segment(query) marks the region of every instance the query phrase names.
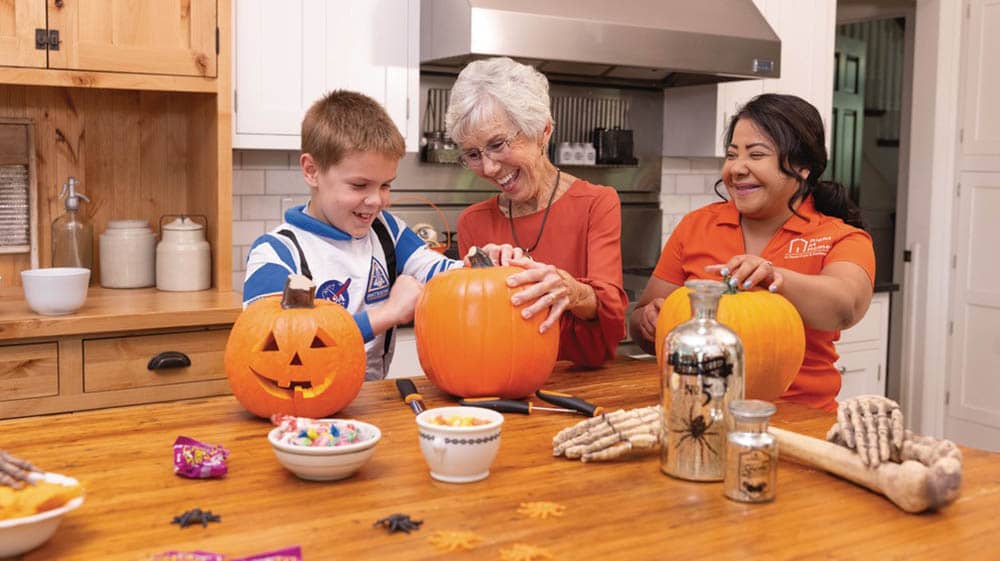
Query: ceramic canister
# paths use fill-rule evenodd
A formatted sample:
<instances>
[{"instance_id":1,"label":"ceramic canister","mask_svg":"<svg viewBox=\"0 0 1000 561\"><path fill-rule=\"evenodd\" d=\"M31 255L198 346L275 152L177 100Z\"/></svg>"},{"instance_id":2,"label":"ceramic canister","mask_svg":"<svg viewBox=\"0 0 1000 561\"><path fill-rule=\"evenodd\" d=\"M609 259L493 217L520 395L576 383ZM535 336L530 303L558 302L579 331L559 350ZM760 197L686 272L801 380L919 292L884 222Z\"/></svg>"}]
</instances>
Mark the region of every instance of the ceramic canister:
<instances>
[{"instance_id":1,"label":"ceramic canister","mask_svg":"<svg viewBox=\"0 0 1000 561\"><path fill-rule=\"evenodd\" d=\"M105 288L133 288L153 286L155 282L155 253L156 239L146 220L127 220L109 220L106 231L99 237L100 283Z\"/></svg>"},{"instance_id":2,"label":"ceramic canister","mask_svg":"<svg viewBox=\"0 0 1000 561\"><path fill-rule=\"evenodd\" d=\"M211 285L211 260L209 243L205 238L205 226L195 221L190 216L179 216L171 222L161 225L162 239L156 247L156 285L159 290L168 291L195 291L208 289Z\"/></svg>"}]
</instances>

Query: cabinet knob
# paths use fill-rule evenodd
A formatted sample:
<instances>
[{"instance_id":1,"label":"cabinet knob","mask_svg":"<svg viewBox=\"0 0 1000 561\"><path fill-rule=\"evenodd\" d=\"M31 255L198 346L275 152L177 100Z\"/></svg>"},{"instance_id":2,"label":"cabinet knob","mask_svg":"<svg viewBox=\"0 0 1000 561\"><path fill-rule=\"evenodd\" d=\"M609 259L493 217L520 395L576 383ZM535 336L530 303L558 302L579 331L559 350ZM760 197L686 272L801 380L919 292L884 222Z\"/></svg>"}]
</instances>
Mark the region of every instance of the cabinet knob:
<instances>
[{"instance_id":1,"label":"cabinet knob","mask_svg":"<svg viewBox=\"0 0 1000 561\"><path fill-rule=\"evenodd\" d=\"M191 365L191 359L185 354L178 351L164 351L152 357L147 366L148 370L158 370L187 367Z\"/></svg>"}]
</instances>

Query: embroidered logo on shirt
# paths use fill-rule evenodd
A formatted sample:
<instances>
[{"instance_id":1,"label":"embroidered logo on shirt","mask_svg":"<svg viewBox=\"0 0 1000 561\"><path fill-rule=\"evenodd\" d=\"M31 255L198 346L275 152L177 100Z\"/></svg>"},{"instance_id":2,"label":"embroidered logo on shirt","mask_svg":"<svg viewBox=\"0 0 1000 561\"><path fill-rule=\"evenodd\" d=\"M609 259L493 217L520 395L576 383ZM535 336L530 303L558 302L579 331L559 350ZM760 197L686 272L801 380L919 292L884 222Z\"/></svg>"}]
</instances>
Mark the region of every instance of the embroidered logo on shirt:
<instances>
[{"instance_id":1,"label":"embroidered logo on shirt","mask_svg":"<svg viewBox=\"0 0 1000 561\"><path fill-rule=\"evenodd\" d=\"M336 303L348 310L350 298L348 290L352 280L349 276L345 282L334 280L327 281L322 284L317 291L316 297Z\"/></svg>"},{"instance_id":2,"label":"embroidered logo on shirt","mask_svg":"<svg viewBox=\"0 0 1000 561\"><path fill-rule=\"evenodd\" d=\"M818 256L823 256L829 253L832 246L832 236L824 236L810 239L798 238L794 239L789 242L788 250L784 257L786 259L797 259Z\"/></svg>"},{"instance_id":3,"label":"embroidered logo on shirt","mask_svg":"<svg viewBox=\"0 0 1000 561\"><path fill-rule=\"evenodd\" d=\"M372 260L365 299L365 303L369 304L383 300L389 296L390 286L388 275L384 266L378 260L373 257Z\"/></svg>"}]
</instances>

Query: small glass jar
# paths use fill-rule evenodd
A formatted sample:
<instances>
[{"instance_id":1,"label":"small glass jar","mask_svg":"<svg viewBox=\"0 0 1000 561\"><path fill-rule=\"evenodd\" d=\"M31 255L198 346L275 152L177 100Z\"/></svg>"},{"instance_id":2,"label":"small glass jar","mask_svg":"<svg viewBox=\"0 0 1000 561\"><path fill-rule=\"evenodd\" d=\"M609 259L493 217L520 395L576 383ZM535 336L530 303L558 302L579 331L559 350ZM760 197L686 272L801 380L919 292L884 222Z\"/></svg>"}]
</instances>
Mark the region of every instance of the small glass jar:
<instances>
[{"instance_id":1,"label":"small glass jar","mask_svg":"<svg viewBox=\"0 0 1000 561\"><path fill-rule=\"evenodd\" d=\"M729 409L734 425L733 430L727 434L726 455L727 464L724 482L724 495L733 500L743 502L768 502L775 498L778 452L777 441L767 430L769 419L777 409L769 402L758 400L737 400L730 404Z\"/></svg>"}]
</instances>

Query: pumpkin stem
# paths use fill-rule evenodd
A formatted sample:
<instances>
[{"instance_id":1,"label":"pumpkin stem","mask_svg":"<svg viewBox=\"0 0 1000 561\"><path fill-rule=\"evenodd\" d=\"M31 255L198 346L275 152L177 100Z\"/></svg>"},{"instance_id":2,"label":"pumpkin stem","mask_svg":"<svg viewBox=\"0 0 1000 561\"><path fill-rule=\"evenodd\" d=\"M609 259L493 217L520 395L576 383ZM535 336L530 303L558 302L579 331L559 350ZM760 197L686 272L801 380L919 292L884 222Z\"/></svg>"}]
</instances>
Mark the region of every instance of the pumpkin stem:
<instances>
[{"instance_id":1,"label":"pumpkin stem","mask_svg":"<svg viewBox=\"0 0 1000 561\"><path fill-rule=\"evenodd\" d=\"M287 277L281 304L282 309L305 308L314 308L314 298L315 284L305 276L297 274L292 274Z\"/></svg>"},{"instance_id":2,"label":"pumpkin stem","mask_svg":"<svg viewBox=\"0 0 1000 561\"><path fill-rule=\"evenodd\" d=\"M467 254L467 258L468 258L472 268L491 267L495 266L495 264L486 252L475 246L471 246Z\"/></svg>"}]
</instances>

